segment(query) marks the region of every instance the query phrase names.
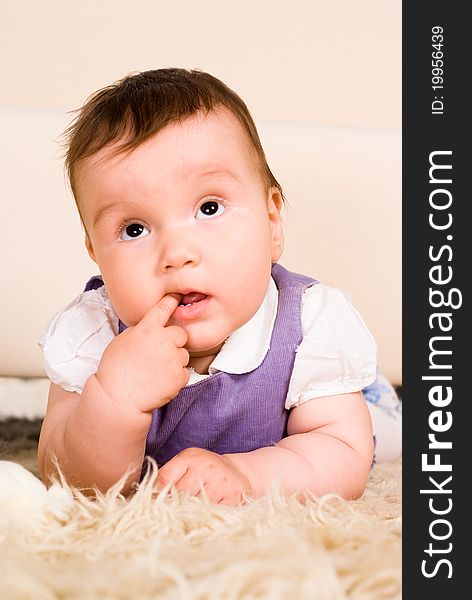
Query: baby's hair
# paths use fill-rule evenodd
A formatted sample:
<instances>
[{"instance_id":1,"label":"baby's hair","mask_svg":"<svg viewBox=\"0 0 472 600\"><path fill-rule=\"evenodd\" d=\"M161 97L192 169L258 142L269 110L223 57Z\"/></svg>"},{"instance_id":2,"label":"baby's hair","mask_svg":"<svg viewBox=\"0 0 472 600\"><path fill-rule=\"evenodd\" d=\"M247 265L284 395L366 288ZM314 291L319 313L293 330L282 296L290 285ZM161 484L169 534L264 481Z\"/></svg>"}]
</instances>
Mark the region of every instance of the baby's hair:
<instances>
[{"instance_id":1,"label":"baby's hair","mask_svg":"<svg viewBox=\"0 0 472 600\"><path fill-rule=\"evenodd\" d=\"M78 206L78 191L75 176L78 162L94 154L106 146L116 144L116 153L130 151L169 124L180 121L201 111L207 112L219 108L227 109L237 118L247 134L263 183L268 189L273 186L278 188L283 198L282 189L268 166L255 124L244 101L224 83L206 72L176 68L166 68L130 74L112 85L99 90L89 97L75 119L65 132L66 144L65 165L75 199Z\"/></svg>"}]
</instances>

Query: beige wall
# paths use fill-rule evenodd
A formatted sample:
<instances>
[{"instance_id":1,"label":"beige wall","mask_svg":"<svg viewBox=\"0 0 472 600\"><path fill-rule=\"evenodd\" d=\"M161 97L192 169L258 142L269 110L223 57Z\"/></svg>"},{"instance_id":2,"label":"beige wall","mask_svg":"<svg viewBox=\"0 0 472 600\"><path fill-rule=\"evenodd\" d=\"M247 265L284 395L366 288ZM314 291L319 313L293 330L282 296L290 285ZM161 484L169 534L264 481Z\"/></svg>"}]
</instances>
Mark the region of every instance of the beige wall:
<instances>
[{"instance_id":1,"label":"beige wall","mask_svg":"<svg viewBox=\"0 0 472 600\"><path fill-rule=\"evenodd\" d=\"M2 64L1 105L70 108L79 107L91 92L132 71L168 66L180 66L208 70L225 81L244 97L257 119L282 119L354 126L399 128L401 124L401 0L181 0L177 2L157 0L8 0L3 2L0 29Z\"/></svg>"}]
</instances>

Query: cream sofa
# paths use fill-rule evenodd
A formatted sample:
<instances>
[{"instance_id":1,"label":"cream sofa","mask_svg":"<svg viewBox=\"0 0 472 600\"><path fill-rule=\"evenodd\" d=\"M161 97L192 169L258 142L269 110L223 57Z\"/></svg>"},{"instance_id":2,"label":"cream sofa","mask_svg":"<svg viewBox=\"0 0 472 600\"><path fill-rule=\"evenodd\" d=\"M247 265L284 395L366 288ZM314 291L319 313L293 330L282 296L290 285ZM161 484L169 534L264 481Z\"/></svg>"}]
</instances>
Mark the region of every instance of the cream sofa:
<instances>
[{"instance_id":1,"label":"cream sofa","mask_svg":"<svg viewBox=\"0 0 472 600\"><path fill-rule=\"evenodd\" d=\"M283 187L288 201L285 211L286 244L281 263L288 268L314 276L326 283L344 290L364 317L379 345L379 364L394 383L401 384L401 138L400 131L335 127L286 122L260 122L258 126L271 169ZM0 108L0 127L4 137L1 146L1 199L2 215L1 256L2 290L0 305L3 323L0 356L0 375L24 377L43 376L42 359L36 341L44 325L55 312L82 290L84 282L97 271L85 252L83 234L63 172L59 137L71 116L57 110L17 108Z\"/></svg>"}]
</instances>

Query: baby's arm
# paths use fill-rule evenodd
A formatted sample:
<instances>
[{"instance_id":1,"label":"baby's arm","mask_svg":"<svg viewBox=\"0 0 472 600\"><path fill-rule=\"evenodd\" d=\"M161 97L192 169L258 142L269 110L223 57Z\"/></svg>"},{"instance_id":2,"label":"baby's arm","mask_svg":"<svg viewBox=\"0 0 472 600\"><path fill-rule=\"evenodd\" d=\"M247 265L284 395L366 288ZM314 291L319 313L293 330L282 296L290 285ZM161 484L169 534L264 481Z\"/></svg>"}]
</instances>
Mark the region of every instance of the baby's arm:
<instances>
[{"instance_id":1,"label":"baby's arm","mask_svg":"<svg viewBox=\"0 0 472 600\"><path fill-rule=\"evenodd\" d=\"M275 445L244 453L219 455L202 449L190 448L180 453L159 470L158 484L174 483L179 490L183 490L192 495L199 495L200 485L204 484L205 492L211 501L237 505L246 492L255 498L269 491L273 482L278 479L283 490L288 493L310 491L317 495L334 492L348 499L359 497L363 493L371 465L373 453L373 438L370 414L361 392L312 399L292 410L288 423L288 436Z\"/></svg>"},{"instance_id":2,"label":"baby's arm","mask_svg":"<svg viewBox=\"0 0 472 600\"><path fill-rule=\"evenodd\" d=\"M104 492L130 469L125 492L138 480L144 456L146 435L150 425L152 410L169 402L188 381L188 372L185 366L188 361L188 353L182 346L186 343L187 335L181 327L164 327L181 298L169 294L147 312L140 322L113 339L104 352L97 373L88 378L81 394L67 392L55 384L51 386L47 410L41 433L38 454L38 462L42 478L48 482L55 473L54 456L70 483L83 487L97 487Z\"/></svg>"},{"instance_id":3,"label":"baby's arm","mask_svg":"<svg viewBox=\"0 0 472 600\"><path fill-rule=\"evenodd\" d=\"M95 374L88 379L81 395L66 391L53 383L50 388L47 412L42 426L38 451L38 463L41 476L44 481L49 483L56 470L54 463L55 456L69 483L85 488L95 486L104 491L113 485L129 468L131 472L125 488L126 493L139 476L144 454L146 436L151 420L151 414L117 405L102 388Z\"/></svg>"},{"instance_id":4,"label":"baby's arm","mask_svg":"<svg viewBox=\"0 0 472 600\"><path fill-rule=\"evenodd\" d=\"M348 499L357 498L363 493L372 462L373 452L373 434L369 410L361 392L312 399L294 408L291 412L288 423L288 436L273 447L263 448L247 453L225 455L249 480L252 495L257 496L264 494L270 488L272 481L279 479L283 489L288 492L308 490L319 496L326 493L335 492Z\"/></svg>"}]
</instances>

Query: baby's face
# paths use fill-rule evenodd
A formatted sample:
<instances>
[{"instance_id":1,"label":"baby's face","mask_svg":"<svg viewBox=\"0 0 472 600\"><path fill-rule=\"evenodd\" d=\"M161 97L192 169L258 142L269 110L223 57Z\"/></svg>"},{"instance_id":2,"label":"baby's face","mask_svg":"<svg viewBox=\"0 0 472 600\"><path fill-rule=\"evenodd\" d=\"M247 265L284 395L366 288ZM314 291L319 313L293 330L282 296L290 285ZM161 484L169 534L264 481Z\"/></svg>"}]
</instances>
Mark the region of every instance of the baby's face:
<instances>
[{"instance_id":1,"label":"baby's face","mask_svg":"<svg viewBox=\"0 0 472 600\"><path fill-rule=\"evenodd\" d=\"M108 147L81 162L77 175L77 180L81 212L88 235L87 246L92 257L98 264L113 306L122 321L129 326L137 324L148 310L169 293L189 294L193 292L200 294L191 306L178 306L168 324L182 326L188 333L187 348L192 356L206 356L217 353L228 336L251 318L260 306L268 287L272 263L280 257L283 240L280 216L281 198L278 190L264 188L243 129L234 116L223 110L192 116L181 123L171 124L130 153L113 156Z\"/></svg>"}]
</instances>

